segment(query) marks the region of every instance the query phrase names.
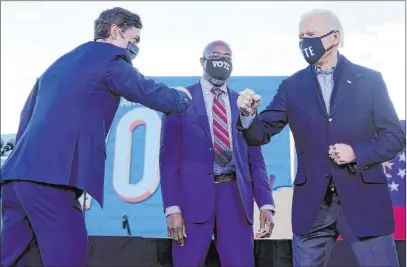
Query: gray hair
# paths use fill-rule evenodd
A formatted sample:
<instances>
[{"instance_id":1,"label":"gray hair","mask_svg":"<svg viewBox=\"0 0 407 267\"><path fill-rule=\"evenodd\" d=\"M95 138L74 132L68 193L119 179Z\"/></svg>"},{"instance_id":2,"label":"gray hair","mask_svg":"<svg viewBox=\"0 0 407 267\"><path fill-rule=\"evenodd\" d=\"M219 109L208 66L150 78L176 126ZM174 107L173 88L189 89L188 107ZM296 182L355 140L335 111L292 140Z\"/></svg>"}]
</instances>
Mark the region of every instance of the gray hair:
<instances>
[{"instance_id":1,"label":"gray hair","mask_svg":"<svg viewBox=\"0 0 407 267\"><path fill-rule=\"evenodd\" d=\"M330 10L324 9L316 9L309 11L302 15L300 19L300 23L298 24L301 24L304 19L314 15L319 15L321 14L326 16L330 24L330 28L331 30L335 30L340 32L340 46L343 47L344 43L344 32L342 24L339 18L335 13Z\"/></svg>"}]
</instances>

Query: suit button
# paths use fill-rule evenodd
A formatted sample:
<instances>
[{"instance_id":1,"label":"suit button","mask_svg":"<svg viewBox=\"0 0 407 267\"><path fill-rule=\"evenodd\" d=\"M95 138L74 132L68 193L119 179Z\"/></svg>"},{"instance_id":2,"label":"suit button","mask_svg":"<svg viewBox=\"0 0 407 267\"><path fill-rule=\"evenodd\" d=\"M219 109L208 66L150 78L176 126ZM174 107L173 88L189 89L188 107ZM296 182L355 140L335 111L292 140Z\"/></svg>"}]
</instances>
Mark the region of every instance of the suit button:
<instances>
[{"instance_id":1,"label":"suit button","mask_svg":"<svg viewBox=\"0 0 407 267\"><path fill-rule=\"evenodd\" d=\"M212 152L215 150L212 148L208 149Z\"/></svg>"},{"instance_id":2,"label":"suit button","mask_svg":"<svg viewBox=\"0 0 407 267\"><path fill-rule=\"evenodd\" d=\"M329 178L331 176L329 174L325 174L325 178Z\"/></svg>"},{"instance_id":3,"label":"suit button","mask_svg":"<svg viewBox=\"0 0 407 267\"><path fill-rule=\"evenodd\" d=\"M210 173L207 175L212 176L213 176L213 173Z\"/></svg>"},{"instance_id":4,"label":"suit button","mask_svg":"<svg viewBox=\"0 0 407 267\"><path fill-rule=\"evenodd\" d=\"M328 120L329 122L333 122L331 121L334 119L330 118Z\"/></svg>"},{"instance_id":5,"label":"suit button","mask_svg":"<svg viewBox=\"0 0 407 267\"><path fill-rule=\"evenodd\" d=\"M366 171L368 168L368 166L366 166L365 169Z\"/></svg>"}]
</instances>

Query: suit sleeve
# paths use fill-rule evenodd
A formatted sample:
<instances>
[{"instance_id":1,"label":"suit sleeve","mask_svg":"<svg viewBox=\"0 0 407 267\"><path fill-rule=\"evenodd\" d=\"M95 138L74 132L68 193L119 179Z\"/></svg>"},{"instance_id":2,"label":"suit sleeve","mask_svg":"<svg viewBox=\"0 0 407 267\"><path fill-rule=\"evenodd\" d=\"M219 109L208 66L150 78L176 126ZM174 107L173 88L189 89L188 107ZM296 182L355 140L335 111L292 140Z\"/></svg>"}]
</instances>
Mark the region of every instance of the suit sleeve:
<instances>
[{"instance_id":1,"label":"suit sleeve","mask_svg":"<svg viewBox=\"0 0 407 267\"><path fill-rule=\"evenodd\" d=\"M159 161L161 181L161 188L164 210L170 207L179 206L179 189L178 187L179 173L181 161L181 122L178 114L171 114L163 116L162 122L160 144Z\"/></svg>"},{"instance_id":2,"label":"suit sleeve","mask_svg":"<svg viewBox=\"0 0 407 267\"><path fill-rule=\"evenodd\" d=\"M124 60L118 57L116 59L106 64L103 75L105 83L110 91L125 98L129 101L139 103L147 107L167 114L172 112L179 113L185 110L188 106L190 99L185 93L172 88L170 88L163 84L157 83L151 79L146 79L139 71Z\"/></svg>"},{"instance_id":3,"label":"suit sleeve","mask_svg":"<svg viewBox=\"0 0 407 267\"><path fill-rule=\"evenodd\" d=\"M250 170L253 182L254 196L256 202L259 208L260 208L266 205L272 205L274 208L274 203L272 195L272 190L271 185L269 181L268 176L266 171L265 162L262 154L261 147L257 146L248 146L248 157Z\"/></svg>"},{"instance_id":4,"label":"suit sleeve","mask_svg":"<svg viewBox=\"0 0 407 267\"><path fill-rule=\"evenodd\" d=\"M401 151L405 148L406 141L405 134L402 128L398 117L388 93L386 85L381 74L377 73L376 80L373 91L373 112L372 112L376 133L375 137L367 141L354 144L351 144L356 156L357 171L361 172L370 165L380 164L392 159Z\"/></svg>"},{"instance_id":5,"label":"suit sleeve","mask_svg":"<svg viewBox=\"0 0 407 267\"><path fill-rule=\"evenodd\" d=\"M288 122L288 118L286 104L286 92L287 86L284 80L280 85L278 90L271 103L259 114L253 118L253 120L248 128L244 128L241 121L240 116L237 123L238 130L242 133L244 138L249 146L260 146L266 144L270 142L271 137L281 132Z\"/></svg>"},{"instance_id":6,"label":"suit sleeve","mask_svg":"<svg viewBox=\"0 0 407 267\"><path fill-rule=\"evenodd\" d=\"M25 131L25 130L31 119L34 109L38 92L39 83L39 79L38 78L30 93L26 101L20 116L20 121L18 129L16 136L16 142L17 144L19 140Z\"/></svg>"}]
</instances>

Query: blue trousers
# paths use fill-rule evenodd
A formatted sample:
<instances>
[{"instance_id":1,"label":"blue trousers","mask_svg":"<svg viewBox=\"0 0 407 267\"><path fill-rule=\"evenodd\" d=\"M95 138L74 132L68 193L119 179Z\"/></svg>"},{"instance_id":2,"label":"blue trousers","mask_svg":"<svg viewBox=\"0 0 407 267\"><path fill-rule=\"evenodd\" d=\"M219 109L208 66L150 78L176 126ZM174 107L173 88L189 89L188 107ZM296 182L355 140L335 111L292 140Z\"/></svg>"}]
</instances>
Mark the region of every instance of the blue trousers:
<instances>
[{"instance_id":1,"label":"blue trousers","mask_svg":"<svg viewBox=\"0 0 407 267\"><path fill-rule=\"evenodd\" d=\"M248 222L239 193L236 181L230 182L215 184L215 194L216 200L214 213L210 219L204 223L190 223L186 222L186 232L187 236L184 246L179 246L173 243L172 249L174 266L179 267L195 267L200 266L204 263L212 238L213 233L215 233L216 248L220 257L221 265L225 267L254 267L254 253L253 255L254 241L253 226Z\"/></svg>"},{"instance_id":2,"label":"blue trousers","mask_svg":"<svg viewBox=\"0 0 407 267\"><path fill-rule=\"evenodd\" d=\"M296 267L312 267L327 266L328 261L334 244L339 234L343 236L344 241L348 243L352 249L359 266L380 267L388 267L399 266L398 258L394 240L392 235L388 235L361 239L354 235L348 223L338 197L335 193L330 204L322 203L319 213L310 233L302 236L298 235L293 235L293 265Z\"/></svg>"},{"instance_id":3,"label":"blue trousers","mask_svg":"<svg viewBox=\"0 0 407 267\"><path fill-rule=\"evenodd\" d=\"M76 267L84 267L87 263L87 233L83 215L80 204L76 198L75 192L65 187L59 186L55 186L27 181L11 181L1 186L2 194L2 200L3 222L0 241L0 266L5 267L14 266L18 267L29 266L39 266L29 256L28 249L34 242L38 244L43 265L51 267L63 266Z\"/></svg>"}]
</instances>

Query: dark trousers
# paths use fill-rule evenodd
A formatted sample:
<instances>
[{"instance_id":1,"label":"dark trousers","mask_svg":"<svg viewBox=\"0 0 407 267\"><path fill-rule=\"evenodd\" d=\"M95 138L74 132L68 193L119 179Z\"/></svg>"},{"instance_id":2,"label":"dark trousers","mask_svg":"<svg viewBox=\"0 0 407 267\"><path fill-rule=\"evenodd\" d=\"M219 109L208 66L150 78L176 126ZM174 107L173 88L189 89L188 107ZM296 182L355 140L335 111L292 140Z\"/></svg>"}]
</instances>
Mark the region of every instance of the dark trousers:
<instances>
[{"instance_id":1,"label":"dark trousers","mask_svg":"<svg viewBox=\"0 0 407 267\"><path fill-rule=\"evenodd\" d=\"M398 258L394 240L392 235L381 236L361 239L354 235L348 223L337 193L328 194L322 204L318 215L311 232L305 235L293 235L293 266L311 267L327 266L328 261L334 244L340 234L343 237L344 241L348 243L352 249L358 262L359 266L376 266L378 267L399 266Z\"/></svg>"}]
</instances>

